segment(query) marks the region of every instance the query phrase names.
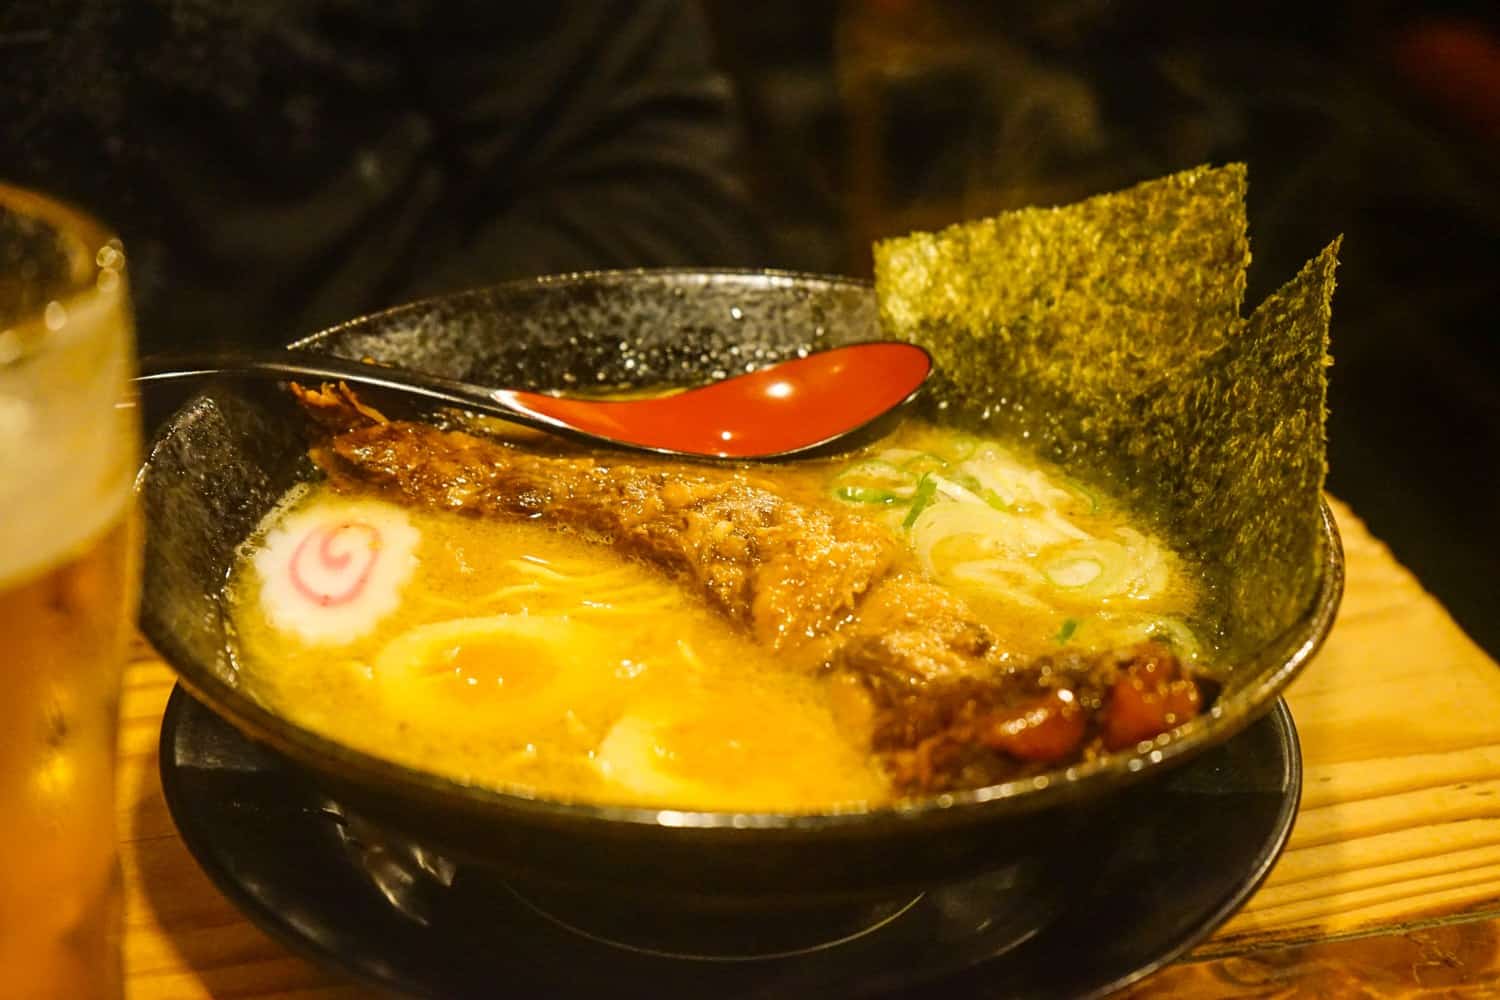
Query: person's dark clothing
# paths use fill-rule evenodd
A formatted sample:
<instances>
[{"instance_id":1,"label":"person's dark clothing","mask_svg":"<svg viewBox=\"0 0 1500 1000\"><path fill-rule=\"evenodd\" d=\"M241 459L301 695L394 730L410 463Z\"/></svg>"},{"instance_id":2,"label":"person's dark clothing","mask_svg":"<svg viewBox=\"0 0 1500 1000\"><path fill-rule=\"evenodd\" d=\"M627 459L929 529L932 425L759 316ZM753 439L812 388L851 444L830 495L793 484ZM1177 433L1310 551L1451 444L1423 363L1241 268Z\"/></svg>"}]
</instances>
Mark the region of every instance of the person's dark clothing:
<instances>
[{"instance_id":1,"label":"person's dark clothing","mask_svg":"<svg viewBox=\"0 0 1500 1000\"><path fill-rule=\"evenodd\" d=\"M735 124L729 88L713 67L699 9L684 2L491 3L426 0L18 0L0 8L0 178L70 199L116 228L126 242L143 346L273 343L406 298L526 275L597 267L760 263L758 240L735 176Z\"/></svg>"}]
</instances>

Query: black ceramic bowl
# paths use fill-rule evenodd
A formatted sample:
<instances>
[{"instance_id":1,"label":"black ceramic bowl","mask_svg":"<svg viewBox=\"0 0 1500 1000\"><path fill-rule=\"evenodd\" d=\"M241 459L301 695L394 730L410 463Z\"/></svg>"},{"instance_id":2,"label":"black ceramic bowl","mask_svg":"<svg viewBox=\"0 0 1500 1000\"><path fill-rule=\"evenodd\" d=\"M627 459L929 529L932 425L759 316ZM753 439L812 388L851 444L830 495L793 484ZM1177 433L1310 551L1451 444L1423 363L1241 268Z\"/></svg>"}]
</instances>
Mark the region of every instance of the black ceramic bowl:
<instances>
[{"instance_id":1,"label":"black ceramic bowl","mask_svg":"<svg viewBox=\"0 0 1500 1000\"><path fill-rule=\"evenodd\" d=\"M305 455L305 424L282 392L217 383L168 420L149 451L142 484L147 533L142 619L143 630L196 696L248 735L284 754L345 805L422 842L511 878L673 900L784 903L891 895L1002 865L1064 840L1088 821L1094 807L1235 734L1270 708L1277 695L1314 653L1329 629L1342 590L1342 555L1331 516L1324 510L1327 559L1316 599L1282 636L1236 669L1211 711L1145 750L1010 783L859 812L819 815L744 814L577 805L477 788L399 765L330 741L283 718L245 692L228 653L219 596L235 548L289 486L313 473ZM875 298L867 283L784 273L649 271L572 275L515 283L406 306L330 329L295 345L353 358L366 357L457 378L547 388L696 382L787 357L807 348L877 338Z\"/></svg>"}]
</instances>

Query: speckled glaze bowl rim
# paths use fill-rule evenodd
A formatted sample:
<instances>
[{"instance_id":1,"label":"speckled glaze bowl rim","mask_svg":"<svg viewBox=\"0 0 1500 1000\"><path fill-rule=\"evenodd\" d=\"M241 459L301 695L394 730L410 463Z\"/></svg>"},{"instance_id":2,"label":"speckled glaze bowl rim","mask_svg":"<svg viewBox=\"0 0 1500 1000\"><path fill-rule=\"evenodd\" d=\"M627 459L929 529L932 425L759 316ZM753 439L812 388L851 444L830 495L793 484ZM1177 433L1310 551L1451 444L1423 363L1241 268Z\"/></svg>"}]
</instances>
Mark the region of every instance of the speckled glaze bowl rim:
<instances>
[{"instance_id":1,"label":"speckled glaze bowl rim","mask_svg":"<svg viewBox=\"0 0 1500 1000\"><path fill-rule=\"evenodd\" d=\"M1344 554L1333 514L1325 500L1321 506L1324 561L1316 595L1302 615L1256 655L1234 667L1265 676L1216 702L1209 712L1128 752L1117 752L1089 762L976 789L898 801L873 808L809 813L708 811L570 802L476 785L404 765L342 744L284 718L184 653L170 634L161 634L143 614L146 634L189 692L242 731L314 770L337 774L340 780L379 788L386 795L398 789L418 799L456 804L487 812L563 822L587 822L698 831L780 831L792 835L821 831L869 831L937 822L962 822L1035 812L1088 799L1147 778L1237 734L1266 711L1322 645L1332 627L1344 587ZM504 290L629 283L644 280L744 283L747 290L783 289L811 283L869 293L873 283L854 278L776 270L675 268L577 272L526 279L417 301L350 320L293 342L291 349L314 349L338 334L441 305L451 310ZM163 425L147 454L141 475L147 475L159 450L192 404L188 403Z\"/></svg>"}]
</instances>

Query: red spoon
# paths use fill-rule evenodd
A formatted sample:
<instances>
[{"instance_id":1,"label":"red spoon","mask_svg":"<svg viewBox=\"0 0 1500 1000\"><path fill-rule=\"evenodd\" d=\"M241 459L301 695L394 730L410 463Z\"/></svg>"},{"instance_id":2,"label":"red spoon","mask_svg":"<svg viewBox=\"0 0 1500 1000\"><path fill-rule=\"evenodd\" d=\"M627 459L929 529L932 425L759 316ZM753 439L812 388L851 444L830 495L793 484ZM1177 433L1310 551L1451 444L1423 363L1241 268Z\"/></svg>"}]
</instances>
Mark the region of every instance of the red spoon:
<instances>
[{"instance_id":1,"label":"red spoon","mask_svg":"<svg viewBox=\"0 0 1500 1000\"><path fill-rule=\"evenodd\" d=\"M664 396L624 400L565 397L512 389L496 389L409 371L300 352L195 356L158 355L142 359L137 382L149 383L214 375L313 380L333 380L408 393L469 410L497 415L531 427L614 446L668 455L733 459L782 459L817 451L830 451L870 432L878 420L912 401L932 369L931 357L922 348L899 342L871 342L823 350L713 383Z\"/></svg>"}]
</instances>

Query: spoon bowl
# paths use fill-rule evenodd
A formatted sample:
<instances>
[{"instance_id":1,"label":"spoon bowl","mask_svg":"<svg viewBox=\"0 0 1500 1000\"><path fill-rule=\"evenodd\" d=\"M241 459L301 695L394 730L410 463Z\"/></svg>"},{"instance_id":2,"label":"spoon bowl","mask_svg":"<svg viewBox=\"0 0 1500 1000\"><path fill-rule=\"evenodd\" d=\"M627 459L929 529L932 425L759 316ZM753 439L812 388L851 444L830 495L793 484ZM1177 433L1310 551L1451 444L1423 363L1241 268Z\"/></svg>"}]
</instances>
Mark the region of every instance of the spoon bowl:
<instances>
[{"instance_id":1,"label":"spoon bowl","mask_svg":"<svg viewBox=\"0 0 1500 1000\"><path fill-rule=\"evenodd\" d=\"M830 452L855 444L916 398L933 367L926 350L906 343L874 341L818 351L679 392L632 399L557 396L512 388L494 388L408 370L295 351L193 355L153 355L141 360L137 383L148 384L216 376L334 381L413 394L437 402L492 415L544 431L615 447L677 457L737 460L776 460Z\"/></svg>"}]
</instances>

